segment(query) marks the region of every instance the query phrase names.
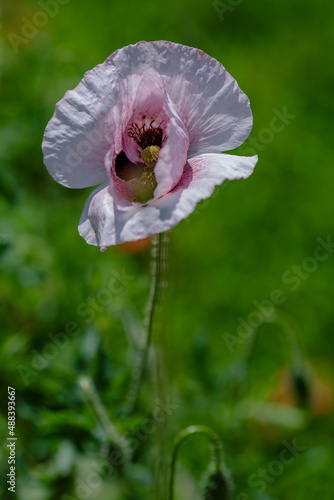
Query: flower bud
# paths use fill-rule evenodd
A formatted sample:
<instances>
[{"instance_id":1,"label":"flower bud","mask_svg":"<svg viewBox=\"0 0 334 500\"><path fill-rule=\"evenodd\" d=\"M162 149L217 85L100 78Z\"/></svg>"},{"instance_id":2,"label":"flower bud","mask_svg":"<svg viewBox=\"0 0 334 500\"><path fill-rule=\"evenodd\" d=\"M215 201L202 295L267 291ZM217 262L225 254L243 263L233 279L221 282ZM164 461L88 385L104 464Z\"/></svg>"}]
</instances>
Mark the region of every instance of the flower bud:
<instances>
[{"instance_id":1,"label":"flower bud","mask_svg":"<svg viewBox=\"0 0 334 500\"><path fill-rule=\"evenodd\" d=\"M308 407L310 402L310 389L308 380L304 373L292 373L292 378L294 390L297 398L300 405L304 407Z\"/></svg>"},{"instance_id":2,"label":"flower bud","mask_svg":"<svg viewBox=\"0 0 334 500\"><path fill-rule=\"evenodd\" d=\"M211 472L206 476L202 496L203 500L229 500L231 497L231 485L229 479L226 478L222 472L223 471L217 470L219 471Z\"/></svg>"}]
</instances>

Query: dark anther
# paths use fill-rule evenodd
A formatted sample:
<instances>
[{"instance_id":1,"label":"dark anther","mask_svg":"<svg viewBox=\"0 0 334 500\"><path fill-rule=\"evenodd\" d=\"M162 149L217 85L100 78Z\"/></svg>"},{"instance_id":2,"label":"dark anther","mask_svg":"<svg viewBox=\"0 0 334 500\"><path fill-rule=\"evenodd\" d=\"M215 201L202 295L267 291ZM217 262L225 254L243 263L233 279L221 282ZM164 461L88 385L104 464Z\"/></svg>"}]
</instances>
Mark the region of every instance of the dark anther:
<instances>
[{"instance_id":1,"label":"dark anther","mask_svg":"<svg viewBox=\"0 0 334 500\"><path fill-rule=\"evenodd\" d=\"M146 147L155 145L161 148L165 139L162 128L160 127L153 127L154 120L152 120L149 125L147 130L144 123L139 129L137 123L131 123L131 124L128 130L128 136L135 140L138 145L143 151Z\"/></svg>"}]
</instances>

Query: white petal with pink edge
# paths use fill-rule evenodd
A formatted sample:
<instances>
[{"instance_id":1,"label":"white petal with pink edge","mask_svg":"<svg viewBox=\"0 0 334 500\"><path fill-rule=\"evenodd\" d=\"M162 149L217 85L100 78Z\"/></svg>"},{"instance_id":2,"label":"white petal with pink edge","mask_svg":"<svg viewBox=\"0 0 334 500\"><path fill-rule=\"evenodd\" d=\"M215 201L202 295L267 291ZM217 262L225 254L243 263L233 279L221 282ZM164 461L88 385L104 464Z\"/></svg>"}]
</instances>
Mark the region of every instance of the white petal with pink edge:
<instances>
[{"instance_id":1,"label":"white petal with pink edge","mask_svg":"<svg viewBox=\"0 0 334 500\"><path fill-rule=\"evenodd\" d=\"M99 65L86 73L83 79L75 89L66 93L62 100L57 103L55 112L46 128L42 146L44 157L44 162L51 176L62 185L72 188L82 188L96 185L107 180L107 174L104 165L104 157L108 149L109 145L105 137L104 124L105 117L117 100L117 79L116 70L112 65Z\"/></svg>"},{"instance_id":2,"label":"white petal with pink edge","mask_svg":"<svg viewBox=\"0 0 334 500\"><path fill-rule=\"evenodd\" d=\"M165 89L178 116L178 122L183 124L188 134L190 143L187 157L203 153L215 153L235 148L247 138L252 127L252 116L247 96L240 89L237 83L218 61L198 49L165 41L147 42L143 41L116 51L104 62L86 73L83 79L75 89L67 92L62 100L57 104L55 113L46 128L43 143L44 162L49 172L54 179L65 186L73 188L81 188L95 185L105 181L107 177L104 164L104 158L110 146L111 137L107 140L105 136L105 117L118 102L118 84L129 75L141 75L149 68L154 68L164 81ZM157 164L158 195L166 191L167 187L162 187L164 183Z\"/></svg>"},{"instance_id":3,"label":"white petal with pink edge","mask_svg":"<svg viewBox=\"0 0 334 500\"><path fill-rule=\"evenodd\" d=\"M190 139L190 150L187 156L201 153L226 151L235 148L244 142L252 128L252 115L248 98L239 87L236 81L217 60L198 49L165 41L146 42L144 41L119 49L106 60L121 70L120 76L126 76L130 73L136 73L140 74L149 66L153 67L164 79L167 91L187 129Z\"/></svg>"},{"instance_id":4,"label":"white petal with pink edge","mask_svg":"<svg viewBox=\"0 0 334 500\"><path fill-rule=\"evenodd\" d=\"M143 162L140 156L139 145L129 134L129 127L135 125L139 131L144 126L147 132L152 122L154 128L162 128L164 132L164 140L155 169L155 174L157 185L154 196L162 196L175 187L180 179L186 162L189 145L189 139L187 131L173 103L166 92L164 81L154 68L148 68L140 76L135 74L127 77L119 84L118 102L106 117L106 127L107 139L112 145L115 154L105 157L113 160L111 164L106 161L106 170L110 173L114 167L115 156L123 150L130 161L134 163Z\"/></svg>"},{"instance_id":5,"label":"white petal with pink edge","mask_svg":"<svg viewBox=\"0 0 334 500\"><path fill-rule=\"evenodd\" d=\"M189 159L180 182L171 192L160 198L152 200L145 207L138 204L126 207L118 207L114 200L107 185L100 187L93 192L87 201L79 225L79 232L88 243L99 246L102 248L128 241L134 241L151 235L169 230L193 212L198 202L209 197L214 192L214 187L228 180L246 178L252 173L257 161L257 156L249 157L236 156L227 154L205 154Z\"/></svg>"}]
</instances>

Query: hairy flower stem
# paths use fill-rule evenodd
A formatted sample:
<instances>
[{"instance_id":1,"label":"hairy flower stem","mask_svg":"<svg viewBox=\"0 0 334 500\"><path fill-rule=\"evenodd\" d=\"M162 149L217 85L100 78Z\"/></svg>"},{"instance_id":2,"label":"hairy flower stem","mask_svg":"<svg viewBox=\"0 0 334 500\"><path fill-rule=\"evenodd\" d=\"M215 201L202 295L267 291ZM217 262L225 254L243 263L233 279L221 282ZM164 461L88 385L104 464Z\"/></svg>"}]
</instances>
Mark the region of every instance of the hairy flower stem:
<instances>
[{"instance_id":1,"label":"hairy flower stem","mask_svg":"<svg viewBox=\"0 0 334 500\"><path fill-rule=\"evenodd\" d=\"M152 279L145 320L144 325L144 337L142 340L142 346L138 353L134 368L133 376L126 402L125 409L125 413L134 413L136 409L147 366L150 348L152 343L154 348L153 356L154 366L155 390L155 398L160 401L166 401L166 377L164 355L164 340L161 334L161 325L157 325L157 317L160 306L160 301L163 289L166 285L167 237L164 232L154 237L152 248ZM167 481L168 469L166 447L166 439L165 426L164 422L157 423L156 438L156 489L155 500L166 500L167 490Z\"/></svg>"},{"instance_id":2,"label":"hairy flower stem","mask_svg":"<svg viewBox=\"0 0 334 500\"><path fill-rule=\"evenodd\" d=\"M216 473L222 470L228 483L229 481L229 473L224 463L223 456L223 450L221 442L216 433L206 426L198 425L188 427L180 432L176 440L173 451L170 469L169 488L169 493L168 500L174 500L174 491L175 471L178 452L183 441L196 434L203 434L210 442L212 456L213 470Z\"/></svg>"},{"instance_id":3,"label":"hairy flower stem","mask_svg":"<svg viewBox=\"0 0 334 500\"><path fill-rule=\"evenodd\" d=\"M150 347L152 340L155 319L158 310L164 278L165 246L166 236L162 233L154 237L152 248L152 268L151 272L152 276L151 286L144 325L144 337L135 362L131 384L128 393L125 406L125 413L134 413L137 405L141 387L144 378L148 357Z\"/></svg>"},{"instance_id":4,"label":"hairy flower stem","mask_svg":"<svg viewBox=\"0 0 334 500\"><path fill-rule=\"evenodd\" d=\"M107 441L112 444L116 445L119 450L120 450L125 461L130 458L130 449L128 446L127 440L121 435L111 421L95 387L93 381L90 376L83 375L78 378L78 382L86 397L92 406L101 425L105 433Z\"/></svg>"}]
</instances>

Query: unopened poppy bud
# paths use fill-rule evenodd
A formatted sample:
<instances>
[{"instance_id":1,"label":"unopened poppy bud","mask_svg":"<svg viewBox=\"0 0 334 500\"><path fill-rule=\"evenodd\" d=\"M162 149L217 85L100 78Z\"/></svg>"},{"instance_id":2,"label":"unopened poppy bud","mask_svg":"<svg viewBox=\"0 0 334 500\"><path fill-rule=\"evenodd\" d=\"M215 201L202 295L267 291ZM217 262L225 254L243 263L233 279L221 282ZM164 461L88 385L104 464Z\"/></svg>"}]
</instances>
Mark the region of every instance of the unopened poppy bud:
<instances>
[{"instance_id":1,"label":"unopened poppy bud","mask_svg":"<svg viewBox=\"0 0 334 500\"><path fill-rule=\"evenodd\" d=\"M228 480L224 476L222 472L220 470L212 472L207 475L205 481L202 496L203 500L229 500L231 497L231 487Z\"/></svg>"},{"instance_id":2,"label":"unopened poppy bud","mask_svg":"<svg viewBox=\"0 0 334 500\"><path fill-rule=\"evenodd\" d=\"M301 373L292 373L292 377L294 389L296 395L298 399L298 402L303 406L308 406L310 401L310 390L309 383L305 374Z\"/></svg>"}]
</instances>

